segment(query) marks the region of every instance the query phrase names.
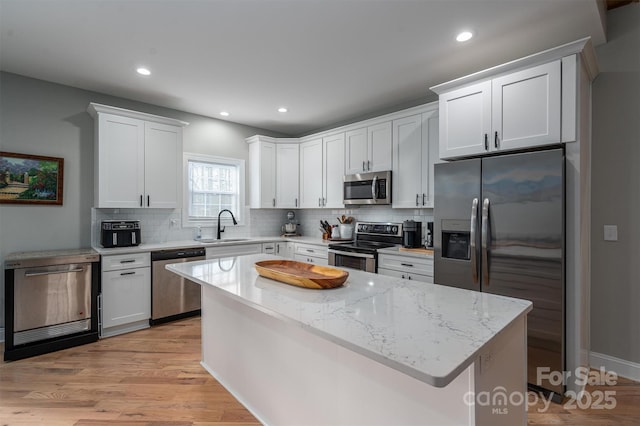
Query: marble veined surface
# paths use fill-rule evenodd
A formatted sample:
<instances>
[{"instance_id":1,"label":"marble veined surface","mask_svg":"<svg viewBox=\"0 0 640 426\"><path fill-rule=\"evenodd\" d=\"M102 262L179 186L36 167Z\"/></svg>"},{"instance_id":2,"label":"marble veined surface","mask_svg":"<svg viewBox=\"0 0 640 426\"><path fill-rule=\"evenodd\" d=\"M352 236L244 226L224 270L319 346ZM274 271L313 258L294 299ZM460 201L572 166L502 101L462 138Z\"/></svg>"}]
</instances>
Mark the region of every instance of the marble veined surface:
<instances>
[{"instance_id":1,"label":"marble veined surface","mask_svg":"<svg viewBox=\"0 0 640 426\"><path fill-rule=\"evenodd\" d=\"M329 290L317 290L300 288L259 276L254 267L254 262L279 258L263 254L259 254L167 265L167 269L203 285L213 287L222 297L228 297L311 332L436 387L445 387L476 359L482 349L502 330L518 318L531 310L531 302L517 299L432 284L428 284L348 269L350 275L344 286Z\"/></svg>"}]
</instances>

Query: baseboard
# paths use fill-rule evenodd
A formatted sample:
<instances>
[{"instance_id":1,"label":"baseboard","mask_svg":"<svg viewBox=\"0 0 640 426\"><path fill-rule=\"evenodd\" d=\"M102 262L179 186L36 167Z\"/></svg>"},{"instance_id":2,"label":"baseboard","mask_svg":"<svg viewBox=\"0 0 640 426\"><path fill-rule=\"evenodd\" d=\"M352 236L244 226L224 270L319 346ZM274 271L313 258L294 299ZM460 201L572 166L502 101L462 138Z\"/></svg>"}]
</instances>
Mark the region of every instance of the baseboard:
<instances>
[{"instance_id":1,"label":"baseboard","mask_svg":"<svg viewBox=\"0 0 640 426\"><path fill-rule=\"evenodd\" d=\"M4 342L5 340L5 328L0 328L0 342Z\"/></svg>"},{"instance_id":2,"label":"baseboard","mask_svg":"<svg viewBox=\"0 0 640 426\"><path fill-rule=\"evenodd\" d=\"M640 381L640 363L625 360L611 356L594 352L590 352L590 367L596 369L604 367L606 371L614 372L619 376L636 381Z\"/></svg>"}]
</instances>

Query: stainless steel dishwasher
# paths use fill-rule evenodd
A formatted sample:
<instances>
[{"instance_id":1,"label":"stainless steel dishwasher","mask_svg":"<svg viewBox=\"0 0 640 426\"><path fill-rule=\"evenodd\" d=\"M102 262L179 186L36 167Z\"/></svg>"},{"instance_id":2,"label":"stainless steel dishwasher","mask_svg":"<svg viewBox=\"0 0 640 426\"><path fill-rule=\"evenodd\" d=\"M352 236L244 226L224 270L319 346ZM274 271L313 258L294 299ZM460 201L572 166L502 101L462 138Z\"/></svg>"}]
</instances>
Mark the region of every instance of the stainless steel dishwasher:
<instances>
[{"instance_id":1,"label":"stainless steel dishwasher","mask_svg":"<svg viewBox=\"0 0 640 426\"><path fill-rule=\"evenodd\" d=\"M7 331L4 356L6 360L15 360L95 341L98 335L97 297L99 284L99 255L90 250L77 250L70 253L63 250L64 255L53 255L57 252L47 252L17 253L8 257L5 263L5 298L6 302L5 321Z\"/></svg>"},{"instance_id":2,"label":"stainless steel dishwasher","mask_svg":"<svg viewBox=\"0 0 640 426\"><path fill-rule=\"evenodd\" d=\"M156 251L151 253L152 267L152 288L151 292L152 304L150 324L154 325L186 317L199 315L201 306L201 292L200 285L185 279L165 269L167 264L201 260L205 259L206 252L205 248L190 248Z\"/></svg>"}]
</instances>

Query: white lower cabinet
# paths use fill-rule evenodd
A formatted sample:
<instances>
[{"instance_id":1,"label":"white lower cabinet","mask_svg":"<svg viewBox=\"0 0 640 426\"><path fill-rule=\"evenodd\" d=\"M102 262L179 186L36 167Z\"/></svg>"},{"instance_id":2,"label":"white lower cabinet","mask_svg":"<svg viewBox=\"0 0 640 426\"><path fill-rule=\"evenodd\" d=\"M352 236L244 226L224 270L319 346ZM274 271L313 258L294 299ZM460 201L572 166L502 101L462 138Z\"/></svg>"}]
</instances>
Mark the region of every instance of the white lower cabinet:
<instances>
[{"instance_id":1,"label":"white lower cabinet","mask_svg":"<svg viewBox=\"0 0 640 426\"><path fill-rule=\"evenodd\" d=\"M151 281L150 252L120 255L102 256L101 288L101 322L100 331L101 337L108 337L149 327L149 319L151 315Z\"/></svg>"},{"instance_id":2,"label":"white lower cabinet","mask_svg":"<svg viewBox=\"0 0 640 426\"><path fill-rule=\"evenodd\" d=\"M229 257L252 254L258 254L263 252L262 248L262 244L258 243L253 243L249 244L226 245L214 247L206 247L206 259L209 259L225 257Z\"/></svg>"},{"instance_id":3,"label":"white lower cabinet","mask_svg":"<svg viewBox=\"0 0 640 426\"><path fill-rule=\"evenodd\" d=\"M286 258L287 259L294 259L294 243L290 242L271 242L269 243L262 243L262 253L274 255Z\"/></svg>"},{"instance_id":4,"label":"white lower cabinet","mask_svg":"<svg viewBox=\"0 0 640 426\"><path fill-rule=\"evenodd\" d=\"M299 243L295 243L294 254L294 259L298 261L317 264L322 265L328 265L328 248L325 246L321 246L310 244Z\"/></svg>"},{"instance_id":5,"label":"white lower cabinet","mask_svg":"<svg viewBox=\"0 0 640 426\"><path fill-rule=\"evenodd\" d=\"M378 274L400 278L404 279L420 281L428 283L433 283L433 256L427 256L421 257L397 255L393 254L379 253L378 258Z\"/></svg>"}]
</instances>

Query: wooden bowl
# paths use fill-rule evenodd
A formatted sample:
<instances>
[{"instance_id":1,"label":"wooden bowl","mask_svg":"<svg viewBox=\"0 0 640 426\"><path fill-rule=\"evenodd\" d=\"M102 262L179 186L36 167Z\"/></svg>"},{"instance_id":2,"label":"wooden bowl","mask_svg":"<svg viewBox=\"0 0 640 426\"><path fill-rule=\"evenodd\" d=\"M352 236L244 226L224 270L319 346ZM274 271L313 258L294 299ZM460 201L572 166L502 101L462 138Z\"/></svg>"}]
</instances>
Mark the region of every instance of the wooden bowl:
<instances>
[{"instance_id":1,"label":"wooden bowl","mask_svg":"<svg viewBox=\"0 0 640 426\"><path fill-rule=\"evenodd\" d=\"M338 287L342 285L348 277L349 273L340 269L296 261L286 260L269 260L256 262L255 267L259 275L268 278L299 287L315 289L329 289Z\"/></svg>"}]
</instances>

